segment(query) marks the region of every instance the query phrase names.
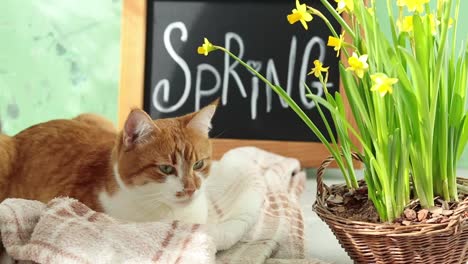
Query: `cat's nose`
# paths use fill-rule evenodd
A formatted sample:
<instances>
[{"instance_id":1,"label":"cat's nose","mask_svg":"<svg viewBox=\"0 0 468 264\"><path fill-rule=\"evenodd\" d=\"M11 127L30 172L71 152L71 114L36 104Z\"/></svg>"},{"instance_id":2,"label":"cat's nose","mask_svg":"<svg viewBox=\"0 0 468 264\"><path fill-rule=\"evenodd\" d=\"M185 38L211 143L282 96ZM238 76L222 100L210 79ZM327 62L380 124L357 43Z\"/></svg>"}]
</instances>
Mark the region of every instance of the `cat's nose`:
<instances>
[{"instance_id":1,"label":"cat's nose","mask_svg":"<svg viewBox=\"0 0 468 264\"><path fill-rule=\"evenodd\" d=\"M196 190L197 189L191 188L190 189L186 189L184 190L186 195L190 197L193 195Z\"/></svg>"}]
</instances>

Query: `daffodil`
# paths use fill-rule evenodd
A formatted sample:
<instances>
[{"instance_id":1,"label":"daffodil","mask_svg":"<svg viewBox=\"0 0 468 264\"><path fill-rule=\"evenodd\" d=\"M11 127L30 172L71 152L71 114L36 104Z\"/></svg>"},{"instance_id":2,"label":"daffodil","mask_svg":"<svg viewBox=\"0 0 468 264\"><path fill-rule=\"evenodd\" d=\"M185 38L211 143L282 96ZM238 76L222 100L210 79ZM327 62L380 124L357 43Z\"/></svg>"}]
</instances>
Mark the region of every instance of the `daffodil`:
<instances>
[{"instance_id":1,"label":"daffodil","mask_svg":"<svg viewBox=\"0 0 468 264\"><path fill-rule=\"evenodd\" d=\"M344 11L351 13L354 11L354 0L335 0L336 3L337 1L337 9L338 13L342 13Z\"/></svg>"},{"instance_id":2,"label":"daffodil","mask_svg":"<svg viewBox=\"0 0 468 264\"><path fill-rule=\"evenodd\" d=\"M359 56L358 56L354 51L352 55L348 60L349 67L345 70L355 72L355 73L359 78L363 78L364 74L364 72L368 70L369 65L368 67L367 61L368 55L366 54Z\"/></svg>"},{"instance_id":3,"label":"daffodil","mask_svg":"<svg viewBox=\"0 0 468 264\"><path fill-rule=\"evenodd\" d=\"M453 18L449 18L448 24L448 28L451 28L453 26L454 20Z\"/></svg>"},{"instance_id":4,"label":"daffodil","mask_svg":"<svg viewBox=\"0 0 468 264\"><path fill-rule=\"evenodd\" d=\"M344 41L344 32L338 37L340 38L332 37L334 36L329 36L327 46L334 47L334 50L337 51L337 57L339 56L339 52L343 45Z\"/></svg>"},{"instance_id":5,"label":"daffodil","mask_svg":"<svg viewBox=\"0 0 468 264\"><path fill-rule=\"evenodd\" d=\"M406 16L398 20L396 24L400 32L412 32L413 30L413 16ZM440 24L440 21L436 19L434 15L433 14L429 14L429 16L431 32L433 35L437 34L437 28ZM450 28L453 23L453 19L449 19L449 26ZM421 17L422 21L426 19L426 15L425 15Z\"/></svg>"},{"instance_id":6,"label":"daffodil","mask_svg":"<svg viewBox=\"0 0 468 264\"><path fill-rule=\"evenodd\" d=\"M207 38L204 38L204 42L197 50L198 54L202 54L206 56L208 55L208 53L217 49L213 46L212 42L211 44Z\"/></svg>"},{"instance_id":7,"label":"daffodil","mask_svg":"<svg viewBox=\"0 0 468 264\"><path fill-rule=\"evenodd\" d=\"M296 8L292 10L292 13L287 16L287 20L288 20L290 24L293 24L299 21L300 21L303 26L307 31L308 27L308 26L306 22L310 22L313 18L311 14L307 12L307 8L306 4L301 4L300 5L299 0L296 0Z\"/></svg>"},{"instance_id":8,"label":"daffodil","mask_svg":"<svg viewBox=\"0 0 468 264\"><path fill-rule=\"evenodd\" d=\"M430 0L398 0L397 3L397 5L401 7L406 6L408 9L408 11L412 12L416 11L420 13L422 13L424 10L424 4L429 3Z\"/></svg>"},{"instance_id":9,"label":"daffodil","mask_svg":"<svg viewBox=\"0 0 468 264\"><path fill-rule=\"evenodd\" d=\"M329 67L323 67L323 64L317 59L313 62L315 67L313 68L312 68L311 72L307 73L310 75L310 74L314 74L315 77L320 78L322 76L322 72L328 72Z\"/></svg>"},{"instance_id":10,"label":"daffodil","mask_svg":"<svg viewBox=\"0 0 468 264\"><path fill-rule=\"evenodd\" d=\"M397 26L400 32L412 32L413 30L413 17L411 16L406 16L401 19L399 19L396 23Z\"/></svg>"},{"instance_id":11,"label":"daffodil","mask_svg":"<svg viewBox=\"0 0 468 264\"><path fill-rule=\"evenodd\" d=\"M431 33L434 35L438 34L437 33L437 28L440 24L440 21L436 19L434 15L433 14L429 14L430 23L431 29ZM423 18L424 20L426 16L424 16Z\"/></svg>"},{"instance_id":12,"label":"daffodil","mask_svg":"<svg viewBox=\"0 0 468 264\"><path fill-rule=\"evenodd\" d=\"M373 86L371 87L371 91L375 91L379 92L381 96L385 96L386 93L392 94L393 90L392 84L393 85L398 82L398 79L394 78L389 78L386 74L382 73L375 73L377 74L372 74L370 77L373 82Z\"/></svg>"},{"instance_id":13,"label":"daffodil","mask_svg":"<svg viewBox=\"0 0 468 264\"><path fill-rule=\"evenodd\" d=\"M437 29L438 27L441 23L441 21L436 18L433 14L429 14L431 30L432 34L435 35L437 34ZM448 23L448 28L450 28L452 27L454 22L453 18L449 18Z\"/></svg>"}]
</instances>

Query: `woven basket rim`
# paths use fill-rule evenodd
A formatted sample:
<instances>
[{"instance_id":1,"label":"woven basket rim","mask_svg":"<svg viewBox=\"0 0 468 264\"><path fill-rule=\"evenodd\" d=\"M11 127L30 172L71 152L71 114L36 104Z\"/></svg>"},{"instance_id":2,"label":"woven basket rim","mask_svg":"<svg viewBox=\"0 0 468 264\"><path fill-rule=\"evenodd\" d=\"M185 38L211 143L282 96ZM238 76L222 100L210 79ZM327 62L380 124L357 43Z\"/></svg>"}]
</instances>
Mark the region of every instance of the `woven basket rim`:
<instances>
[{"instance_id":1,"label":"woven basket rim","mask_svg":"<svg viewBox=\"0 0 468 264\"><path fill-rule=\"evenodd\" d=\"M322 179L325 170L334 159L329 157L322 162L317 172L317 189L316 200L313 205L313 209L322 220L326 220L327 224L337 227L346 228L348 233L368 235L405 236L411 236L423 234L458 233L465 229L468 230L468 217L462 217L464 212L468 211L468 197L458 203L457 207L453 209L454 213L449 217L449 221L444 223L416 223L406 226L399 226L394 224L381 222L382 223L375 223L363 221L353 220L336 215L334 212L330 211L326 205L326 200L329 196L330 187L324 184ZM457 177L457 182L468 183L468 178ZM363 161L357 153L353 153L353 158L359 161Z\"/></svg>"}]
</instances>

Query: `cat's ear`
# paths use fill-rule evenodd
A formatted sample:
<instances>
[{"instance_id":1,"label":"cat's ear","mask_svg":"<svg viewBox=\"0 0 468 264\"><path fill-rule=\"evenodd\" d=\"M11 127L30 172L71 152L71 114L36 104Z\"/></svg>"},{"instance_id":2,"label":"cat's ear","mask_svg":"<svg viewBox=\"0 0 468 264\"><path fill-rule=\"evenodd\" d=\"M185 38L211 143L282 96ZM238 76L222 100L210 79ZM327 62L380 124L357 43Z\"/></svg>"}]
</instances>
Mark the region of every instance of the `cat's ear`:
<instances>
[{"instance_id":1,"label":"cat's ear","mask_svg":"<svg viewBox=\"0 0 468 264\"><path fill-rule=\"evenodd\" d=\"M153 131L157 128L150 116L143 111L139 109L133 109L129 114L125 123L123 131L123 143L126 148L129 148L136 144L144 141L150 134Z\"/></svg>"},{"instance_id":2,"label":"cat's ear","mask_svg":"<svg viewBox=\"0 0 468 264\"><path fill-rule=\"evenodd\" d=\"M215 113L216 109L218 105L219 99L216 99L216 100L207 106L196 112L192 115L192 119L188 122L187 127L196 130L205 135L208 136L208 133L211 128L211 121Z\"/></svg>"}]
</instances>

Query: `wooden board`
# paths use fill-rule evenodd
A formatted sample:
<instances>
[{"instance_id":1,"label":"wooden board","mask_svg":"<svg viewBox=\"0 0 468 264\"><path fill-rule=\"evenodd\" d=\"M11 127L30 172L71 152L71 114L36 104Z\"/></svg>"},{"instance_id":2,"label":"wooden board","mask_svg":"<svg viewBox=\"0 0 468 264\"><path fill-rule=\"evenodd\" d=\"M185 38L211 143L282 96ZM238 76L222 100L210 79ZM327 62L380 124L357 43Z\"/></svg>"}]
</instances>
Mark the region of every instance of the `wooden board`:
<instances>
[{"instance_id":1,"label":"wooden board","mask_svg":"<svg viewBox=\"0 0 468 264\"><path fill-rule=\"evenodd\" d=\"M146 18L147 8L146 1L132 0L124 0L122 8L121 46L121 63L119 90L118 124L119 128L122 128L128 114L132 108L143 108L143 102L144 72L146 29Z\"/></svg>"},{"instance_id":2,"label":"wooden board","mask_svg":"<svg viewBox=\"0 0 468 264\"><path fill-rule=\"evenodd\" d=\"M148 1L124 0L122 12L121 51L121 69L120 84L119 107L119 127L122 127L126 117L131 109L136 107L140 108L144 107L145 65L147 58L146 59L147 31ZM278 140L240 139L221 139L217 138L213 139L214 155L215 159L219 158L224 153L230 149L241 146L254 146L286 156L298 158L304 167L317 167L323 159L329 156L328 150L319 142L290 141ZM340 92L342 90L341 83L340 84ZM286 14L289 10L284 11ZM200 35L200 43L202 38Z\"/></svg>"}]
</instances>

